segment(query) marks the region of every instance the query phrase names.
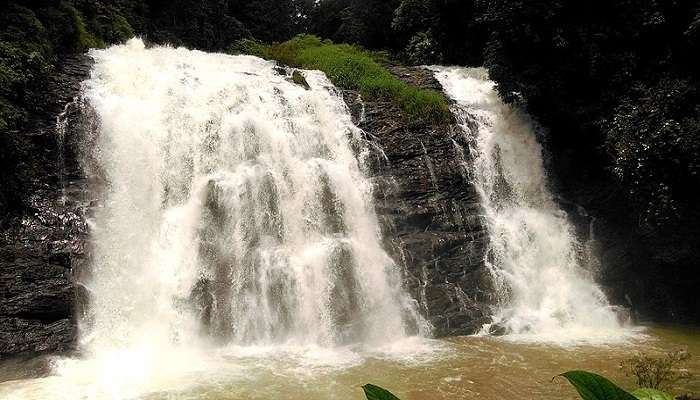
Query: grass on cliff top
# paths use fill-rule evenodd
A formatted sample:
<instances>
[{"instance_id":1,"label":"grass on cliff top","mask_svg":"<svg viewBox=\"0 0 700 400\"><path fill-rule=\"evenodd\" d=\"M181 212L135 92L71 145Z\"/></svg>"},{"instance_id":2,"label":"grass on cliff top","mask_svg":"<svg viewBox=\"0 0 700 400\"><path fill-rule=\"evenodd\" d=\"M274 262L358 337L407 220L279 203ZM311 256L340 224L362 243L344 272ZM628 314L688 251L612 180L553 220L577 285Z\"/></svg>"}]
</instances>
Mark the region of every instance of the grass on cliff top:
<instances>
[{"instance_id":1,"label":"grass on cliff top","mask_svg":"<svg viewBox=\"0 0 700 400\"><path fill-rule=\"evenodd\" d=\"M372 53L355 46L344 44L335 44L329 41L324 41L312 35L300 35L282 43L270 45L247 39L236 42L229 51L236 53L245 53L276 61L293 67L323 71L334 85L340 88L359 91L363 97L369 100L388 100L402 108L409 122L439 125L449 122L451 117L448 104L443 94L434 90L419 89L398 79L380 64L382 55L378 53Z\"/></svg>"}]
</instances>

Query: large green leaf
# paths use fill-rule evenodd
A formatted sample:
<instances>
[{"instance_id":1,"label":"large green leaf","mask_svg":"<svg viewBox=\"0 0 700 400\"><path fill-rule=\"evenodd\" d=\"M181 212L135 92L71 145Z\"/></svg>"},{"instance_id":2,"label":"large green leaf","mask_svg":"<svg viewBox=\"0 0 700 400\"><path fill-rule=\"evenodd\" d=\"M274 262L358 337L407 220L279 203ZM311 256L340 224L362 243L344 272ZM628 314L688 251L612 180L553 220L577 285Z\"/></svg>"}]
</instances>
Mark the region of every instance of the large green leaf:
<instances>
[{"instance_id":1,"label":"large green leaf","mask_svg":"<svg viewBox=\"0 0 700 400\"><path fill-rule=\"evenodd\" d=\"M606 378L596 374L584 371L570 371L560 375L564 377L573 385L584 400L637 400L634 396L620 388Z\"/></svg>"},{"instance_id":2,"label":"large green leaf","mask_svg":"<svg viewBox=\"0 0 700 400\"><path fill-rule=\"evenodd\" d=\"M371 384L367 384L362 387L365 393L367 400L399 400L397 397L387 390Z\"/></svg>"},{"instance_id":3,"label":"large green leaf","mask_svg":"<svg viewBox=\"0 0 700 400\"><path fill-rule=\"evenodd\" d=\"M667 393L654 389L645 388L641 388L636 390L631 394L640 400L674 400L673 396Z\"/></svg>"}]
</instances>

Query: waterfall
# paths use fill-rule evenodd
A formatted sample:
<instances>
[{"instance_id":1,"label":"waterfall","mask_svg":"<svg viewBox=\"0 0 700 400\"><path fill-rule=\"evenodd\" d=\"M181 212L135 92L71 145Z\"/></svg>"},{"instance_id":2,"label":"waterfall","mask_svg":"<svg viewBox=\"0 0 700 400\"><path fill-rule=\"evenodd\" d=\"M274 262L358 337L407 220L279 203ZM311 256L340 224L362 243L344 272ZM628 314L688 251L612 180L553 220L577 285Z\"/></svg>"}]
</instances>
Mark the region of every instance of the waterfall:
<instances>
[{"instance_id":1,"label":"waterfall","mask_svg":"<svg viewBox=\"0 0 700 400\"><path fill-rule=\"evenodd\" d=\"M99 119L98 130L86 134L83 163L87 173L99 185L103 204L94 217L92 234L93 252L90 277L84 284L91 294L90 304L81 324L81 346L86 353L98 356L126 349L159 353L155 357L198 344L237 346L310 345L328 347L361 343L378 345L421 334L424 325L412 301L402 290L402 278L394 262L381 247L381 233L372 201L372 187L364 172L365 145L360 130L354 126L344 103L322 72L304 71L310 91L291 82L273 63L251 56L232 56L164 47L145 48L142 40L131 39L127 44L90 52L96 63L83 91L84 101Z\"/></svg>"},{"instance_id":2,"label":"waterfall","mask_svg":"<svg viewBox=\"0 0 700 400\"><path fill-rule=\"evenodd\" d=\"M454 101L453 111L461 124L470 146L471 161L466 168L481 197L490 237L490 248L486 261L495 282L498 308L492 323L484 328L485 332L508 334L514 338L551 341L614 340L621 336L621 326L614 308L610 306L602 290L594 281L595 271L588 270L577 254L578 243L566 214L556 203L547 187L547 178L543 164L542 148L537 140L532 121L517 109L503 103L484 68L431 67L447 93Z\"/></svg>"}]
</instances>

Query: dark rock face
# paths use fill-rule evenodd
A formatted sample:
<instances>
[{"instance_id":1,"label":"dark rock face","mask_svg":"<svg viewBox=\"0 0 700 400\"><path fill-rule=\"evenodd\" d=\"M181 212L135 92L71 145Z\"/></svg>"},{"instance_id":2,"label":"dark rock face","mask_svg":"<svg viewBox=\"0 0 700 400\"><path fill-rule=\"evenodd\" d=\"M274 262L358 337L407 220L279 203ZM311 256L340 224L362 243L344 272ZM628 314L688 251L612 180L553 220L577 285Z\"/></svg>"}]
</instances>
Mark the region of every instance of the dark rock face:
<instances>
[{"instance_id":1,"label":"dark rock face","mask_svg":"<svg viewBox=\"0 0 700 400\"><path fill-rule=\"evenodd\" d=\"M74 56L64 60L46 91L47 107L33 117L25 130L15 133L30 137L32 145L31 159L25 160L35 172L35 179L27 185L32 189L26 194L29 207L20 214L5 216L0 220L0 358L23 353L58 352L71 349L76 339L75 309L76 291L73 282L73 272L85 257L85 240L87 236L86 215L88 210L87 187L72 149L72 137L68 131L62 144L57 133L56 117L65 110L71 114L70 102L79 94L81 82L88 77L91 63L87 56Z\"/></svg>"},{"instance_id":2,"label":"dark rock face","mask_svg":"<svg viewBox=\"0 0 700 400\"><path fill-rule=\"evenodd\" d=\"M375 201L385 240L385 246L393 257L404 269L407 286L413 298L418 302L421 312L434 326L436 336L442 336L474 333L490 320L492 299L491 278L484 264L488 238L476 189L468 181L462 153L456 145L467 148L464 136L457 125L435 128L427 126L409 126L403 119L401 110L390 103L378 102L363 102L355 92L345 92L344 97L358 124L368 135L370 142L377 147L369 160L370 170L375 186ZM392 72L405 81L425 88L442 89L431 72L422 68L392 67Z\"/></svg>"},{"instance_id":3,"label":"dark rock face","mask_svg":"<svg viewBox=\"0 0 700 400\"><path fill-rule=\"evenodd\" d=\"M554 154L550 167L556 186L556 190L561 196L560 202L578 228L579 238L590 241L592 253L596 256L599 264L599 280L612 304L622 305L631 309L633 320L642 321L697 323L700 319L700 298L695 294L700 284L700 277L697 273L697 261L700 256L700 236L697 232L676 230L660 233L631 218L629 202L612 176L596 176L594 180L584 175L575 167L561 161L562 154L558 154L559 148L549 150Z\"/></svg>"}]
</instances>

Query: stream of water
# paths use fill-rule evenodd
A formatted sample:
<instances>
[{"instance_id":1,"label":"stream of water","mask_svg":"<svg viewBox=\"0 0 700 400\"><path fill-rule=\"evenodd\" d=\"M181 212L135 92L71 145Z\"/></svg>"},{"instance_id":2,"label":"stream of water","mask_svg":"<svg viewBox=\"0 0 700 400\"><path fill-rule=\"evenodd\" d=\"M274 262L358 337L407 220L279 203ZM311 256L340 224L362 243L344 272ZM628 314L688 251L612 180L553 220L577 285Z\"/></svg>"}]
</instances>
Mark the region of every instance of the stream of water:
<instances>
[{"instance_id":1,"label":"stream of water","mask_svg":"<svg viewBox=\"0 0 700 400\"><path fill-rule=\"evenodd\" d=\"M489 232L489 253L485 261L496 284L500 310L493 317L493 323L484 328L485 334L495 329L519 340L547 341L559 343L580 341L608 343L622 339L627 333L625 316L609 304L602 290L595 282L595 271L578 250L581 246L565 213L556 203L548 187L541 146L537 139L533 122L525 114L502 102L485 68L432 67L447 94L455 101L453 110L470 145L471 165L464 165L481 197Z\"/></svg>"}]
</instances>

